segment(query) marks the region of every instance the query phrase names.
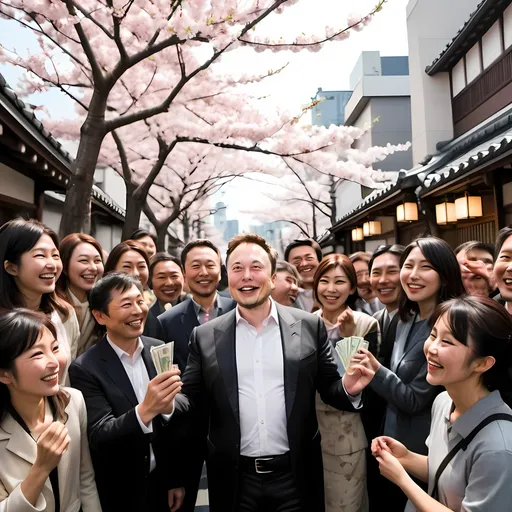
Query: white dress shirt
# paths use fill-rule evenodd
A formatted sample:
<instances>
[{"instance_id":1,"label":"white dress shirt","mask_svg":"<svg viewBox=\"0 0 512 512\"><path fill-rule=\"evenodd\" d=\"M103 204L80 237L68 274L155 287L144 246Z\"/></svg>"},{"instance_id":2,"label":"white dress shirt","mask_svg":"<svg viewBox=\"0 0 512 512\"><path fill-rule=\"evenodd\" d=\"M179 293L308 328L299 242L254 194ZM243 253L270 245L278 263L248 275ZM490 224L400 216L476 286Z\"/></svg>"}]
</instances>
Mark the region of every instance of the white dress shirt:
<instances>
[{"instance_id":1,"label":"white dress shirt","mask_svg":"<svg viewBox=\"0 0 512 512\"><path fill-rule=\"evenodd\" d=\"M284 367L282 343L276 304L271 300L271 314L263 321L263 329L258 333L256 329L240 316L238 305L236 309L236 357L238 380L239 412L241 436L240 455L251 457L257 457L283 454L289 451L284 384Z\"/></svg>"},{"instance_id":2,"label":"white dress shirt","mask_svg":"<svg viewBox=\"0 0 512 512\"><path fill-rule=\"evenodd\" d=\"M138 345L132 357L116 345L107 337L108 342L119 358L129 379L139 404L144 400L150 379L142 356L142 352L144 347L141 338L138 339ZM143 433L148 434L153 432L152 421L147 427L140 418L137 405L135 409L136 416ZM150 445L150 473L156 468L156 462L152 446Z\"/></svg>"}]
</instances>

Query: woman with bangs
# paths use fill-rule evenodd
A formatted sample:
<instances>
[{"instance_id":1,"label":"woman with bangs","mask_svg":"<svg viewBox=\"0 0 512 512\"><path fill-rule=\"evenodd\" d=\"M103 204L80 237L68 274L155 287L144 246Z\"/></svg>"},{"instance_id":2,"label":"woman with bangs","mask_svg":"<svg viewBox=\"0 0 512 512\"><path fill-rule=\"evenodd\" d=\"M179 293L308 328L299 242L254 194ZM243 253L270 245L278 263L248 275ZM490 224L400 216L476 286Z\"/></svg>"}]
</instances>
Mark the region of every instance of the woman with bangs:
<instances>
[{"instance_id":1,"label":"woman with bangs","mask_svg":"<svg viewBox=\"0 0 512 512\"><path fill-rule=\"evenodd\" d=\"M56 283L62 273L62 263L58 249L58 237L52 230L36 220L15 219L4 224L0 229L0 260L2 264L0 271L0 307L9 310L21 307L46 313L56 328L61 349L59 356L66 359L60 364L60 377L61 383L69 382L67 371L72 360L76 358L78 341L80 334L76 313L71 306L56 295Z\"/></svg>"},{"instance_id":2,"label":"woman with bangs","mask_svg":"<svg viewBox=\"0 0 512 512\"><path fill-rule=\"evenodd\" d=\"M363 512L368 510L368 499L366 489L366 459L365 450L368 445L360 414L337 410L323 403L317 395L316 407L320 433L324 473L325 502L326 512ZM337 341L345 337L358 336L365 338L369 343L372 350L376 350L378 338L378 320L364 313L350 309L357 298L356 288L357 284L356 272L352 263L346 255L335 254L324 257L315 272L313 288L315 301L323 307L314 313L321 317L325 325L328 337L334 347ZM337 354L333 349L333 354L338 365L338 370L342 376L345 371Z\"/></svg>"},{"instance_id":3,"label":"woman with bangs","mask_svg":"<svg viewBox=\"0 0 512 512\"><path fill-rule=\"evenodd\" d=\"M125 273L133 276L138 279L146 291L149 279L149 272L150 262L146 251L143 245L136 241L132 240L126 240L113 248L105 264L105 274L112 271ZM146 320L143 335L161 340L167 343L167 337L160 321L150 309ZM146 301L148 307L153 303Z\"/></svg>"},{"instance_id":4,"label":"woman with bangs","mask_svg":"<svg viewBox=\"0 0 512 512\"><path fill-rule=\"evenodd\" d=\"M399 307L400 319L397 326L396 337L391 356L390 368L386 368L367 350L360 351L367 356L369 367L376 373L369 386L387 402L386 414L383 427L381 431L384 435L395 438L416 453L427 454L425 442L430 428L432 403L442 389L426 381L427 363L423 351L423 344L430 334L429 319L438 304L464 294L464 288L461 277L459 265L451 248L444 240L434 237L426 237L418 239L407 246L400 260L400 279L404 293L401 297ZM383 498L394 504L392 510L403 510L407 499L397 486L388 485L383 481L380 491Z\"/></svg>"},{"instance_id":5,"label":"woman with bangs","mask_svg":"<svg viewBox=\"0 0 512 512\"><path fill-rule=\"evenodd\" d=\"M58 246L63 266L63 270L56 286L57 294L74 307L78 319L80 331L77 348L77 355L81 355L101 337L97 325L89 308L88 293L97 280L101 279L104 273L103 250L100 244L90 235L79 233L74 233L65 237Z\"/></svg>"},{"instance_id":6,"label":"woman with bangs","mask_svg":"<svg viewBox=\"0 0 512 512\"><path fill-rule=\"evenodd\" d=\"M416 453L391 437L379 437L372 442L372 451L380 465L381 473L401 488L410 500L407 509L422 512L464 511L469 512L504 511L511 508L510 483L512 479L512 344L512 319L505 309L495 301L485 297L468 296L442 303L429 321L432 331L423 348L428 365L427 381L433 386L443 386L446 390L437 397L432 408L432 423L427 441L428 456ZM428 484L428 494L412 480L409 474Z\"/></svg>"},{"instance_id":7,"label":"woman with bangs","mask_svg":"<svg viewBox=\"0 0 512 512\"><path fill-rule=\"evenodd\" d=\"M25 309L0 312L0 512L101 512L88 445L86 410L84 399L78 390L59 387L59 357L60 347L55 328L46 315Z\"/></svg>"}]
</instances>

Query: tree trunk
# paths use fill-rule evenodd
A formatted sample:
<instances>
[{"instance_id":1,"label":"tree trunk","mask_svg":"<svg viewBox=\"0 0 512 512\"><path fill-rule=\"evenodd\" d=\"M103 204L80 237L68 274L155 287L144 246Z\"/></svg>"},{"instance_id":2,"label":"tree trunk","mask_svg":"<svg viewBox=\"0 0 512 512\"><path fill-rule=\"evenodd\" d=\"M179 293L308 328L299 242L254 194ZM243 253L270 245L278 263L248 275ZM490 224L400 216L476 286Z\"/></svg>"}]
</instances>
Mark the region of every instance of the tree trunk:
<instances>
[{"instance_id":1,"label":"tree trunk","mask_svg":"<svg viewBox=\"0 0 512 512\"><path fill-rule=\"evenodd\" d=\"M89 207L95 170L102 143L105 136L105 115L108 92L95 89L91 100L89 110L85 121L81 128L81 136L76 158L72 168L73 172L71 176L66 195L59 232L61 237L76 232L82 232L91 225L88 217L90 211Z\"/></svg>"},{"instance_id":2,"label":"tree trunk","mask_svg":"<svg viewBox=\"0 0 512 512\"><path fill-rule=\"evenodd\" d=\"M333 178L331 176L331 184L329 194L330 192L330 216L331 226L335 225L337 221L337 216L336 193L336 183L335 183Z\"/></svg>"},{"instance_id":3,"label":"tree trunk","mask_svg":"<svg viewBox=\"0 0 512 512\"><path fill-rule=\"evenodd\" d=\"M160 224L157 226L155 226L157 234L157 250L160 251L165 251L165 244L168 226L167 224Z\"/></svg>"},{"instance_id":4,"label":"tree trunk","mask_svg":"<svg viewBox=\"0 0 512 512\"><path fill-rule=\"evenodd\" d=\"M133 193L127 183L126 206L126 215L122 233L122 240L126 240L130 238L133 232L139 228L141 216L145 201L142 201L138 198L134 197Z\"/></svg>"},{"instance_id":5,"label":"tree trunk","mask_svg":"<svg viewBox=\"0 0 512 512\"><path fill-rule=\"evenodd\" d=\"M89 217L90 213L90 203L94 174L101 146L104 136L97 123L97 127L91 130L87 129L82 129L82 133L76 159L73 166L73 173L70 178L70 182L66 194L60 226L59 233L61 238L71 233L80 233L85 231L90 225Z\"/></svg>"},{"instance_id":6,"label":"tree trunk","mask_svg":"<svg viewBox=\"0 0 512 512\"><path fill-rule=\"evenodd\" d=\"M188 214L185 212L183 216L182 222L183 228L183 233L184 243L187 244L190 240L190 228Z\"/></svg>"}]
</instances>

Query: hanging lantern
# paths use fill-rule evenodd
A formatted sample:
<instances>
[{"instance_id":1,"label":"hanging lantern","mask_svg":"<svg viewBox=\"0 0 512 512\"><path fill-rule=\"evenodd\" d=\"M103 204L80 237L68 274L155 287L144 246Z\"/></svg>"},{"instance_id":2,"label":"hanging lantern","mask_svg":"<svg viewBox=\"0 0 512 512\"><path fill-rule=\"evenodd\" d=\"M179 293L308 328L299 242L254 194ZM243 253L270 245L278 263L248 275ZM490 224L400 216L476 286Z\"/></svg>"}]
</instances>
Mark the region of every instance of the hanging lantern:
<instances>
[{"instance_id":1,"label":"hanging lantern","mask_svg":"<svg viewBox=\"0 0 512 512\"><path fill-rule=\"evenodd\" d=\"M368 221L363 224L363 233L364 237L369 237L377 235L380 235L382 232L382 225L380 221Z\"/></svg>"},{"instance_id":2,"label":"hanging lantern","mask_svg":"<svg viewBox=\"0 0 512 512\"><path fill-rule=\"evenodd\" d=\"M456 222L457 218L456 213L456 207L454 202L448 202L446 199L445 202L436 205L436 221L438 225L447 225L445 224Z\"/></svg>"},{"instance_id":3,"label":"hanging lantern","mask_svg":"<svg viewBox=\"0 0 512 512\"><path fill-rule=\"evenodd\" d=\"M418 208L416 202L405 202L397 206L396 210L396 214L397 222L412 222L418 220Z\"/></svg>"},{"instance_id":4,"label":"hanging lantern","mask_svg":"<svg viewBox=\"0 0 512 512\"><path fill-rule=\"evenodd\" d=\"M483 216L482 201L481 196L471 196L466 192L464 196L455 200L456 216L457 220L462 220L474 218Z\"/></svg>"},{"instance_id":5,"label":"hanging lantern","mask_svg":"<svg viewBox=\"0 0 512 512\"><path fill-rule=\"evenodd\" d=\"M369 237L370 235L370 224L369 222L365 222L363 225L363 236L365 237Z\"/></svg>"},{"instance_id":6,"label":"hanging lantern","mask_svg":"<svg viewBox=\"0 0 512 512\"><path fill-rule=\"evenodd\" d=\"M363 228L359 227L352 229L352 241L361 241L364 239Z\"/></svg>"}]
</instances>

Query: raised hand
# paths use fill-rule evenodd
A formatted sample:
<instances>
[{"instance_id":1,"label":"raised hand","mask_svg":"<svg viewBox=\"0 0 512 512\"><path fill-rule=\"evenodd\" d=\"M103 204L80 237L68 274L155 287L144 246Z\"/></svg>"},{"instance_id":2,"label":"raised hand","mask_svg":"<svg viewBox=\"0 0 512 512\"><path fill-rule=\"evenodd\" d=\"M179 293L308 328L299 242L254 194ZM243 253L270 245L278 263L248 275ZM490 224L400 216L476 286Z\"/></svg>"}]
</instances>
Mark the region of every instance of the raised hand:
<instances>
[{"instance_id":1,"label":"raised hand","mask_svg":"<svg viewBox=\"0 0 512 512\"><path fill-rule=\"evenodd\" d=\"M402 459L406 457L410 453L408 449L403 444L396 440L390 437L386 436L381 436L372 440L371 447L371 451L373 456L378 456L381 451L383 450L387 451L391 454L398 459Z\"/></svg>"},{"instance_id":2,"label":"raised hand","mask_svg":"<svg viewBox=\"0 0 512 512\"><path fill-rule=\"evenodd\" d=\"M398 459L389 452L385 450L381 450L376 458L379 464L380 473L386 478L392 482L399 486L403 483L404 479L408 477L408 475L406 471Z\"/></svg>"},{"instance_id":3,"label":"raised hand","mask_svg":"<svg viewBox=\"0 0 512 512\"><path fill-rule=\"evenodd\" d=\"M340 314L337 320L338 327L340 336L344 338L347 337L354 336L355 334L356 327L353 312L350 307L347 306L345 310Z\"/></svg>"},{"instance_id":4,"label":"raised hand","mask_svg":"<svg viewBox=\"0 0 512 512\"><path fill-rule=\"evenodd\" d=\"M181 380L179 376L181 372L178 368L172 368L171 370L161 373L149 382L145 397L138 407L138 411L141 419L146 426L155 417L160 414L168 414L172 413L174 406L174 397L180 392L182 385Z\"/></svg>"},{"instance_id":5,"label":"raised hand","mask_svg":"<svg viewBox=\"0 0 512 512\"><path fill-rule=\"evenodd\" d=\"M362 392L363 389L366 388L373 378L375 373L371 367L366 355L362 353L357 353L352 356L350 366L350 373L346 372L343 376L343 384L346 390L349 394L354 396Z\"/></svg>"},{"instance_id":6,"label":"raised hand","mask_svg":"<svg viewBox=\"0 0 512 512\"><path fill-rule=\"evenodd\" d=\"M69 446L70 440L67 428L62 422L54 422L42 433L37 441L37 453L34 465L46 474L49 474L59 463L62 456Z\"/></svg>"}]
</instances>

